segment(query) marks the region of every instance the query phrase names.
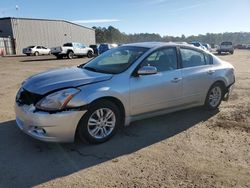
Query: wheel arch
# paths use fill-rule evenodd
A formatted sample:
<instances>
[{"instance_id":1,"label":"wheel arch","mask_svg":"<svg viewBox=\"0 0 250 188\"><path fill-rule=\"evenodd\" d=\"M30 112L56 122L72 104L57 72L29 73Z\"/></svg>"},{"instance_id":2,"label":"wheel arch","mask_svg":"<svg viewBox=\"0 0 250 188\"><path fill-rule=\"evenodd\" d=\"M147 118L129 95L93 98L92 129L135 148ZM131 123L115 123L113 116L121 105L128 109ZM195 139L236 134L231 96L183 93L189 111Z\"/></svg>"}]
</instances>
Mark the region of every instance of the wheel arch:
<instances>
[{"instance_id":1,"label":"wheel arch","mask_svg":"<svg viewBox=\"0 0 250 188\"><path fill-rule=\"evenodd\" d=\"M217 79L219 80L214 81L210 86L207 91L207 93L208 93L212 86L218 83L219 84L223 86L223 97L227 92L227 87L225 81L221 79Z\"/></svg>"},{"instance_id":2,"label":"wheel arch","mask_svg":"<svg viewBox=\"0 0 250 188\"><path fill-rule=\"evenodd\" d=\"M215 81L211 86L217 83L221 84L222 86L226 88L226 84L224 80L220 79L220 80Z\"/></svg>"},{"instance_id":3,"label":"wheel arch","mask_svg":"<svg viewBox=\"0 0 250 188\"><path fill-rule=\"evenodd\" d=\"M119 108L122 115L122 120L124 124L125 119L126 111L125 113L125 108L122 102L118 98L110 96L104 96L99 98L98 98L94 100L89 104L90 106L97 102L104 100L110 101L111 102L115 104Z\"/></svg>"},{"instance_id":4,"label":"wheel arch","mask_svg":"<svg viewBox=\"0 0 250 188\"><path fill-rule=\"evenodd\" d=\"M67 51L67 55L69 52L73 52L73 53L75 52L71 49L68 49Z\"/></svg>"}]
</instances>

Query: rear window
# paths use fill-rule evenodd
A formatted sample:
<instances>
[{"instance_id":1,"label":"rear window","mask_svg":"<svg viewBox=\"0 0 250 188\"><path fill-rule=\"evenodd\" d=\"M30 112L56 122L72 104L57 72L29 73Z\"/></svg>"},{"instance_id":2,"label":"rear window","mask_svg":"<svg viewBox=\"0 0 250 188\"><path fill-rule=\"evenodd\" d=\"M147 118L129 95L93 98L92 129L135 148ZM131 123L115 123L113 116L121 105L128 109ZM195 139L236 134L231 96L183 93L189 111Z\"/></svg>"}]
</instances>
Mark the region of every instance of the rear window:
<instances>
[{"instance_id":1,"label":"rear window","mask_svg":"<svg viewBox=\"0 0 250 188\"><path fill-rule=\"evenodd\" d=\"M232 42L222 42L221 45L232 45Z\"/></svg>"},{"instance_id":2,"label":"rear window","mask_svg":"<svg viewBox=\"0 0 250 188\"><path fill-rule=\"evenodd\" d=\"M29 46L26 48L34 48L36 46Z\"/></svg>"},{"instance_id":3,"label":"rear window","mask_svg":"<svg viewBox=\"0 0 250 188\"><path fill-rule=\"evenodd\" d=\"M66 43L62 46L67 47L72 47L73 46L72 43Z\"/></svg>"}]
</instances>

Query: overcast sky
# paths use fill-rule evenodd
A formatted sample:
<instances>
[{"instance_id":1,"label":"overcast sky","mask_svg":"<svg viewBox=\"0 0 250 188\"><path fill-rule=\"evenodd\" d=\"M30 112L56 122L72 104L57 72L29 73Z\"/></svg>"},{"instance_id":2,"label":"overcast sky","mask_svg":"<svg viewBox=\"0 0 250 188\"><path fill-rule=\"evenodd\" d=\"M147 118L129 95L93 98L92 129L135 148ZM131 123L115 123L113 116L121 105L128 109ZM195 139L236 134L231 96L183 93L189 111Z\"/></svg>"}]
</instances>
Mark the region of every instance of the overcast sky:
<instances>
[{"instance_id":1,"label":"overcast sky","mask_svg":"<svg viewBox=\"0 0 250 188\"><path fill-rule=\"evenodd\" d=\"M167 35L180 36L181 34L190 35L204 34L207 33L232 32L245 31L250 32L250 0L73 0L69 1L63 0L44 0L40 1L34 0L0 0L0 17L23 17L55 19L62 19L75 22L89 27L96 26L107 26L111 25L126 33L158 33L161 35ZM15 9L18 4L17 10Z\"/></svg>"}]
</instances>

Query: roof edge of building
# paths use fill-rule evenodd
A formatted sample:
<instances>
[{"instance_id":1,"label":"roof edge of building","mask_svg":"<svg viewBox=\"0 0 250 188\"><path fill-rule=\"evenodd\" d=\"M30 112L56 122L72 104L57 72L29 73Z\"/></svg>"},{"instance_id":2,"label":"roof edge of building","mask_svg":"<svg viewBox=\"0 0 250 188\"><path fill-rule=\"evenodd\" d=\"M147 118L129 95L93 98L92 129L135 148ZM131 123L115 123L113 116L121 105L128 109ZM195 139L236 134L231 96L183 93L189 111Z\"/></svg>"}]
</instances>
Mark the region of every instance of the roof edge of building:
<instances>
[{"instance_id":1,"label":"roof edge of building","mask_svg":"<svg viewBox=\"0 0 250 188\"><path fill-rule=\"evenodd\" d=\"M9 20L13 19L17 19L28 20L34 20L49 21L59 21L64 22L78 26L88 29L95 31L95 29L85 26L71 22L66 20L56 19L50 19L34 18L30 18L14 17L1 17L0 20L11 19Z\"/></svg>"}]
</instances>

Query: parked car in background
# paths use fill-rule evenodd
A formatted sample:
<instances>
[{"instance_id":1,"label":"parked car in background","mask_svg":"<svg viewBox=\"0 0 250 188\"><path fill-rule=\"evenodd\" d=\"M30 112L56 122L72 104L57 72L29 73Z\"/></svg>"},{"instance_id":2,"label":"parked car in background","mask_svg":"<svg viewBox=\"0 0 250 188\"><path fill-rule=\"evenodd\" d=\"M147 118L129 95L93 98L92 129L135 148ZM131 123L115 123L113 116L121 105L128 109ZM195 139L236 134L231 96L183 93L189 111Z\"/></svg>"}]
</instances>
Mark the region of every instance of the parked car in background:
<instances>
[{"instance_id":1,"label":"parked car in background","mask_svg":"<svg viewBox=\"0 0 250 188\"><path fill-rule=\"evenodd\" d=\"M99 53L100 54L101 54L113 48L118 47L118 45L117 44L113 44L103 43L101 44L100 44L98 49Z\"/></svg>"},{"instance_id":2,"label":"parked car in background","mask_svg":"<svg viewBox=\"0 0 250 188\"><path fill-rule=\"evenodd\" d=\"M234 44L234 49L245 49L246 47L246 45L244 44L236 44L235 46Z\"/></svg>"},{"instance_id":3,"label":"parked car in background","mask_svg":"<svg viewBox=\"0 0 250 188\"><path fill-rule=\"evenodd\" d=\"M74 67L57 69L35 75L25 80L17 94L15 104L16 122L20 129L29 135L40 140L58 142L72 142L77 134L82 140L86 140L91 143L101 143L106 141L114 135L119 126L126 125L133 121L137 120L197 106L203 106L210 110L214 110L218 108L222 100L228 98L231 88L235 81L234 68L231 64L221 60L210 52L188 45L169 43L150 42L142 43L128 44L112 49L84 64Z\"/></svg>"},{"instance_id":4,"label":"parked car in background","mask_svg":"<svg viewBox=\"0 0 250 188\"><path fill-rule=\"evenodd\" d=\"M211 46L207 43L202 43L203 46L207 48L207 50L211 52L212 50Z\"/></svg>"},{"instance_id":5,"label":"parked car in background","mask_svg":"<svg viewBox=\"0 0 250 188\"><path fill-rule=\"evenodd\" d=\"M93 49L94 53L94 55L97 55L95 56L99 55L98 46L99 45L89 45L89 47Z\"/></svg>"},{"instance_id":6,"label":"parked car in background","mask_svg":"<svg viewBox=\"0 0 250 188\"><path fill-rule=\"evenodd\" d=\"M60 59L64 57L71 59L75 56L80 57L87 56L89 58L93 57L94 52L92 48L88 47L85 45L81 43L74 42L72 43L66 43L62 45L64 46L55 47L51 48L51 54L55 55L58 59Z\"/></svg>"},{"instance_id":7,"label":"parked car in background","mask_svg":"<svg viewBox=\"0 0 250 188\"><path fill-rule=\"evenodd\" d=\"M234 48L232 42L222 42L219 46L217 50L218 54L222 54L220 53L225 52L232 54L234 53Z\"/></svg>"},{"instance_id":8,"label":"parked car in background","mask_svg":"<svg viewBox=\"0 0 250 188\"><path fill-rule=\"evenodd\" d=\"M50 55L51 51L50 49L43 46L28 46L28 47L23 49L23 54L26 54L27 56L34 55L36 56L41 55Z\"/></svg>"},{"instance_id":9,"label":"parked car in background","mask_svg":"<svg viewBox=\"0 0 250 188\"><path fill-rule=\"evenodd\" d=\"M196 47L200 48L204 50L208 50L207 49L206 47L202 45L202 43L195 41L191 42L188 43Z\"/></svg>"}]
</instances>

